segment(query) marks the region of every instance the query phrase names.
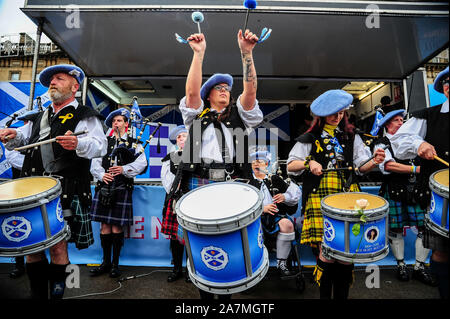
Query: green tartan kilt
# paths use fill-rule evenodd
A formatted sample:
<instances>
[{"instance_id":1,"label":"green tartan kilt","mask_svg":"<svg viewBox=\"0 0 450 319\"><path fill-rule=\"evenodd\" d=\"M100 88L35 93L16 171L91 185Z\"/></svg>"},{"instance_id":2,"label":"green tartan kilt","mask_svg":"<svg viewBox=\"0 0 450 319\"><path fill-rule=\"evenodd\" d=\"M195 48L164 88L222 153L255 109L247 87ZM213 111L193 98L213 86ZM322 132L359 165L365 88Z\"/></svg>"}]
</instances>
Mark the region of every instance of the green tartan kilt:
<instances>
[{"instance_id":1,"label":"green tartan kilt","mask_svg":"<svg viewBox=\"0 0 450 319\"><path fill-rule=\"evenodd\" d=\"M426 211L420 208L419 204L412 205L408 205L401 202L390 199L388 191L382 196L389 202L389 225L390 229L397 229L401 230L404 226L409 226L424 227L424 218Z\"/></svg>"}]
</instances>

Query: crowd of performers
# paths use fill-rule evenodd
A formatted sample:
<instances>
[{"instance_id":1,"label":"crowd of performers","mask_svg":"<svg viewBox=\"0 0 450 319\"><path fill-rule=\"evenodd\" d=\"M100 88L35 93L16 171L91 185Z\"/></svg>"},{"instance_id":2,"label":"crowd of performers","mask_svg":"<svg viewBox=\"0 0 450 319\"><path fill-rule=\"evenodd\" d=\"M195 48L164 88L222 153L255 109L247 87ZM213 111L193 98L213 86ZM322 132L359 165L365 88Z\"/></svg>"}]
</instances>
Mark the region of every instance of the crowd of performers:
<instances>
[{"instance_id":1,"label":"crowd of performers","mask_svg":"<svg viewBox=\"0 0 450 319\"><path fill-rule=\"evenodd\" d=\"M173 269L166 280L172 282L182 277L184 246L179 239L175 205L181 196L202 185L232 179L245 181L259 189L264 197L261 221L266 241L272 241L276 250L277 266L280 276L290 276L293 272L286 263L297 229L291 216L301 203L303 219L300 243L311 247L317 259L314 277L320 288L320 298L347 299L353 279L353 263L328 258L322 253L323 227L321 201L325 196L346 191L360 191L358 177L378 167L385 176L380 192L389 202L390 246L398 264L397 274L400 280L409 280L409 275L404 260L403 227L416 226L419 231L415 245L416 253L413 276L427 284L438 287L442 298L448 298L448 239L424 227L424 215L430 203L429 176L444 166L433 159L437 155L448 160L448 67L436 77L435 89L445 94L447 100L444 104L416 113L403 125L404 111L395 110L385 115L381 124L384 130L370 149L349 124L346 111L352 104L353 96L342 90L325 91L309 106L314 119L308 131L297 138L287 161L287 173L301 177L302 187L269 172L270 154L264 150L252 149L247 136L244 140L244 147L240 148L229 130L255 128L264 120L257 98L257 77L252 53L259 37L247 30L236 35L243 68L243 90L235 102L231 96L233 77L228 74L215 74L202 84L202 67L206 49L205 34L194 34L187 38L193 54L186 82L186 94L178 105L185 123L170 132L170 138L176 146L162 161L161 179L166 195L163 211L162 232L170 236ZM17 129L0 129L0 139L8 149L56 137L56 142L27 149L17 165L21 177L38 176L46 174L62 176L62 210L71 230L70 241L79 249L88 248L93 242L91 220L101 223L100 239L103 255L101 266L91 270L92 277L108 273L113 278L120 277L119 259L124 240L123 229L132 222L133 210L132 202L133 178L148 167L142 144L127 133L131 118L129 109L121 108L110 113L104 123L114 132L106 137L102 124L103 117L91 108L79 104L74 97L84 78L83 70L73 65L55 65L40 72L40 83L47 87L52 103L45 111L28 114L23 118L27 124ZM49 248L50 262L43 251L26 256L25 267L18 257L14 276L26 271L33 298L63 298L66 266L70 263L66 240ZM90 174L98 181L93 199L90 190ZM202 299L214 298L213 294L198 289ZM431 249L431 270L424 265ZM244 150L243 161L237 161L238 149ZM344 167L358 167L358 170L338 170ZM134 155L128 152L131 145L136 146ZM76 137L72 133L81 131L88 132ZM197 124L201 134L192 131ZM198 155L192 150L202 150Z\"/></svg>"}]
</instances>

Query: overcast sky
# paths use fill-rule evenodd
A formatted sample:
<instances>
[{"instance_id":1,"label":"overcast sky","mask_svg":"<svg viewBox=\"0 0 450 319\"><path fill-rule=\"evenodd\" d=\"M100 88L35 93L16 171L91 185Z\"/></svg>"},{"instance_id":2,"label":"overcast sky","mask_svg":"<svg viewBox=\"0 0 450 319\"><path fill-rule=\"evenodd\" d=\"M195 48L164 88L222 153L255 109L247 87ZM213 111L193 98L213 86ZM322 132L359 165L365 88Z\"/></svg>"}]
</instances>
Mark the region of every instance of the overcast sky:
<instances>
[{"instance_id":1,"label":"overcast sky","mask_svg":"<svg viewBox=\"0 0 450 319\"><path fill-rule=\"evenodd\" d=\"M33 38L35 38L37 27L19 8L24 6L25 0L0 0L0 36L11 34L17 34L21 32L25 32L29 34ZM41 42L48 42L50 41L44 34L41 39Z\"/></svg>"}]
</instances>

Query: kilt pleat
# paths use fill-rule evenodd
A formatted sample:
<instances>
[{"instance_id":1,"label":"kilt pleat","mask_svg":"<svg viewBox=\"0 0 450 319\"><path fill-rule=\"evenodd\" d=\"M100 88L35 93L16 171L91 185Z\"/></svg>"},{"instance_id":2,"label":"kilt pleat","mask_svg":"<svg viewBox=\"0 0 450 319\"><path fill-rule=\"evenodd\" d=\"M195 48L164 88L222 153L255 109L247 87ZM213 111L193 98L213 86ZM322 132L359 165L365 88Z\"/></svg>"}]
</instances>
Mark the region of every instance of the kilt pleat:
<instances>
[{"instance_id":1,"label":"kilt pleat","mask_svg":"<svg viewBox=\"0 0 450 319\"><path fill-rule=\"evenodd\" d=\"M104 207L99 200L99 192L95 192L93 200L91 209L91 213L92 221L100 222L105 224L122 226L131 225L133 221L132 189L124 188L122 189L118 189L116 195L116 199L113 204L109 207Z\"/></svg>"}]
</instances>

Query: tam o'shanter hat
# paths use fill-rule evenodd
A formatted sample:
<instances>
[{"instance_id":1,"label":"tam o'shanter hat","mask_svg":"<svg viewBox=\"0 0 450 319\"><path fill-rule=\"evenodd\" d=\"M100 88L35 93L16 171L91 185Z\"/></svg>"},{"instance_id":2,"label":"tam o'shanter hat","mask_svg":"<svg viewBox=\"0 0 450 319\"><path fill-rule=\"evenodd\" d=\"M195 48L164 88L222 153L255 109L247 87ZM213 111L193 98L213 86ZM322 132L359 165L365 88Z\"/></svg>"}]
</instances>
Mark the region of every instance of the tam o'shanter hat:
<instances>
[{"instance_id":1,"label":"tam o'shanter hat","mask_svg":"<svg viewBox=\"0 0 450 319\"><path fill-rule=\"evenodd\" d=\"M129 120L130 116L130 112L128 109L124 108L120 108L110 113L107 117L105 121L105 125L111 128L112 126L112 122L115 116L121 115L124 116Z\"/></svg>"},{"instance_id":2,"label":"tam o'shanter hat","mask_svg":"<svg viewBox=\"0 0 450 319\"><path fill-rule=\"evenodd\" d=\"M447 66L444 70L439 73L436 78L433 85L435 91L436 90L438 92L443 93L443 89L442 80L449 76L449 67Z\"/></svg>"},{"instance_id":3,"label":"tam o'shanter hat","mask_svg":"<svg viewBox=\"0 0 450 319\"><path fill-rule=\"evenodd\" d=\"M60 64L52 66L46 68L40 73L39 78L40 83L46 87L49 87L53 75L59 73L64 73L68 74L72 76L76 79L79 84L81 84L85 77L83 70L77 66L68 64Z\"/></svg>"},{"instance_id":4,"label":"tam o'shanter hat","mask_svg":"<svg viewBox=\"0 0 450 319\"><path fill-rule=\"evenodd\" d=\"M251 154L250 155L250 159L251 161L258 160L263 160L269 163L271 158L271 154L267 151L258 151Z\"/></svg>"},{"instance_id":5,"label":"tam o'shanter hat","mask_svg":"<svg viewBox=\"0 0 450 319\"><path fill-rule=\"evenodd\" d=\"M388 113L384 116L378 124L378 128L379 126L380 128L387 124L387 122L388 122L395 117L395 116L400 115L404 116L405 110L401 109L397 110L395 110Z\"/></svg>"},{"instance_id":6,"label":"tam o'shanter hat","mask_svg":"<svg viewBox=\"0 0 450 319\"><path fill-rule=\"evenodd\" d=\"M183 125L180 125L171 130L169 134L169 138L172 142L176 142L178 135L185 132L186 133L188 132L187 128Z\"/></svg>"},{"instance_id":7,"label":"tam o'shanter hat","mask_svg":"<svg viewBox=\"0 0 450 319\"><path fill-rule=\"evenodd\" d=\"M216 85L220 83L225 83L232 87L233 83L233 77L229 74L223 74L217 73L213 75L202 85L200 92L202 101L203 100L204 101L208 98L210 90Z\"/></svg>"},{"instance_id":8,"label":"tam o'shanter hat","mask_svg":"<svg viewBox=\"0 0 450 319\"><path fill-rule=\"evenodd\" d=\"M343 90L330 90L325 92L315 99L312 103L310 107L313 114L317 116L324 117L337 113L342 110L350 107L353 100L353 96L345 91Z\"/></svg>"}]
</instances>

